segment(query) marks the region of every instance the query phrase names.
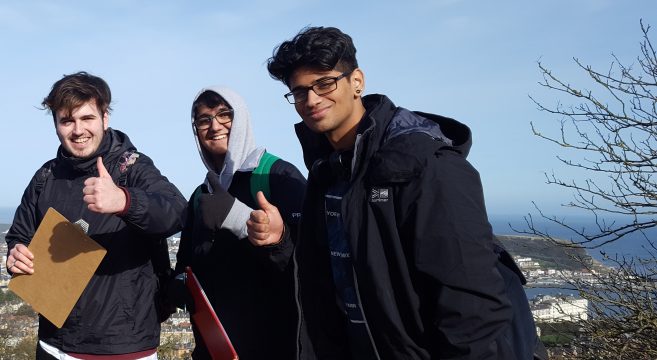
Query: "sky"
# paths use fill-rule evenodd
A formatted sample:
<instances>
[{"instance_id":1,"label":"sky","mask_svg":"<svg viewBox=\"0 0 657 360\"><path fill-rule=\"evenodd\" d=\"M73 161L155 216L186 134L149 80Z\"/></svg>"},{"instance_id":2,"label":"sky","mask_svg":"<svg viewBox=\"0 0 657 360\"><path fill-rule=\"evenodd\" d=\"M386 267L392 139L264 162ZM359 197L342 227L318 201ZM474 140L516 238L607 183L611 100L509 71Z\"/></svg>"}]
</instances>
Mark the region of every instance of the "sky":
<instances>
[{"instance_id":1,"label":"sky","mask_svg":"<svg viewBox=\"0 0 657 360\"><path fill-rule=\"evenodd\" d=\"M537 110L529 95L549 105L573 102L541 87L538 60L568 82L585 87L591 85L572 59L605 71L611 65L613 54L628 64L636 63L642 36L639 20L657 27L657 2L650 0L618 1L608 0L492 1L438 0L357 2L308 0L202 1L0 1L0 207L16 208L31 177L41 164L54 157L59 144L50 114L38 108L54 82L64 75L83 70L104 78L111 87L113 98L110 126L127 133L138 149L152 158L159 169L188 197L206 174L193 139L189 113L193 98L201 87L217 84L231 87L245 98L252 116L256 144L291 162L307 174L293 126L300 118L282 96L289 89L269 77L265 64L276 46L306 26L336 26L353 37L359 64L366 78L365 94L386 94L397 106L453 117L471 127L474 144L468 158L481 175L489 215L519 215L535 211L532 202L551 214L566 211L559 206L572 198L568 191L546 183L544 174L553 172L564 178L582 177L556 160L563 151L532 134L530 121L545 131L556 131L560 118Z\"/></svg>"}]
</instances>

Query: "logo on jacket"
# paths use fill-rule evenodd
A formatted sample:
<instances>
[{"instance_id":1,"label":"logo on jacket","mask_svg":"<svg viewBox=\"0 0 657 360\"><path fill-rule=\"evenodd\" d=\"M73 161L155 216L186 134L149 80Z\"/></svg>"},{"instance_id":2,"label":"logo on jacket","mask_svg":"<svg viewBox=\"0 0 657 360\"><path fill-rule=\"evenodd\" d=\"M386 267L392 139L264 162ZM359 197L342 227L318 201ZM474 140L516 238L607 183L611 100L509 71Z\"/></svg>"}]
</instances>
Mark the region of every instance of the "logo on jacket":
<instances>
[{"instance_id":1,"label":"logo on jacket","mask_svg":"<svg viewBox=\"0 0 657 360\"><path fill-rule=\"evenodd\" d=\"M370 191L370 202L387 202L389 198L389 189L387 188L372 188Z\"/></svg>"},{"instance_id":2,"label":"logo on jacket","mask_svg":"<svg viewBox=\"0 0 657 360\"><path fill-rule=\"evenodd\" d=\"M130 166L136 162L140 155L134 151L133 150L129 150L125 152L124 152L119 159L119 169L120 173L125 173Z\"/></svg>"}]
</instances>

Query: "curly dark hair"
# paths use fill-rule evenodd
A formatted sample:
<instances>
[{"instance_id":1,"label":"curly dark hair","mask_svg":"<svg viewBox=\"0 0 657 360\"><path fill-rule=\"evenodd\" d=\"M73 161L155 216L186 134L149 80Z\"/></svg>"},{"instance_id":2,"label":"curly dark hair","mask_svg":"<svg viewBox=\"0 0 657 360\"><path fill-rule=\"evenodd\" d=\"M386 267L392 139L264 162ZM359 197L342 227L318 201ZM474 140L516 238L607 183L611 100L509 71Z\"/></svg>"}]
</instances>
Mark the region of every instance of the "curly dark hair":
<instances>
[{"instance_id":1,"label":"curly dark hair","mask_svg":"<svg viewBox=\"0 0 657 360\"><path fill-rule=\"evenodd\" d=\"M294 71L302 67L323 71L337 70L343 72L354 70L358 67L356 56L356 49L350 36L333 27L305 27L292 39L284 42L275 48L272 57L267 60L267 67L271 77L284 83L289 86L289 80Z\"/></svg>"},{"instance_id":2,"label":"curly dark hair","mask_svg":"<svg viewBox=\"0 0 657 360\"><path fill-rule=\"evenodd\" d=\"M95 100L97 108L102 114L111 112L111 92L109 86L102 78L95 76L83 71L68 75L65 75L53 85L51 91L41 104L43 108L51 111L54 120L56 120L56 112L62 109L67 110L69 116L74 110L90 100Z\"/></svg>"}]
</instances>

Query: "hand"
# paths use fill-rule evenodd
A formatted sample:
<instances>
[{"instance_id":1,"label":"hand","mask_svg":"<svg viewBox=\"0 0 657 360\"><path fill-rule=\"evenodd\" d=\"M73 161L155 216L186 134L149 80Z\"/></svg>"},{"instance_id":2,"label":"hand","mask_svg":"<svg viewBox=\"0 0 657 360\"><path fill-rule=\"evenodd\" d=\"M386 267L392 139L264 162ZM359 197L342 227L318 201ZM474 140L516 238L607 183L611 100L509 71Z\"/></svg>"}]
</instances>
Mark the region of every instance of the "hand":
<instances>
[{"instance_id":1,"label":"hand","mask_svg":"<svg viewBox=\"0 0 657 360\"><path fill-rule=\"evenodd\" d=\"M220 186L218 176L213 172L208 172L207 178L212 188L213 193L200 194L199 199L199 205L201 220L205 228L213 230L220 230L224 221L235 201L234 197Z\"/></svg>"},{"instance_id":2,"label":"hand","mask_svg":"<svg viewBox=\"0 0 657 360\"><path fill-rule=\"evenodd\" d=\"M255 210L251 212L250 218L247 222L247 226L248 238L251 243L256 246L262 246L275 244L281 241L284 230L284 224L281 216L276 206L269 203L265 197L262 191L259 191L256 197L260 210Z\"/></svg>"},{"instance_id":3,"label":"hand","mask_svg":"<svg viewBox=\"0 0 657 360\"><path fill-rule=\"evenodd\" d=\"M124 210L126 203L126 195L114 182L102 161L102 157L97 158L98 177L91 177L84 181L83 195L83 199L89 210L99 213L111 214L120 212Z\"/></svg>"},{"instance_id":4,"label":"hand","mask_svg":"<svg viewBox=\"0 0 657 360\"><path fill-rule=\"evenodd\" d=\"M33 265L34 256L24 244L18 244L12 248L9 253L6 264L7 270L12 272L14 274L34 274L34 263Z\"/></svg>"}]
</instances>

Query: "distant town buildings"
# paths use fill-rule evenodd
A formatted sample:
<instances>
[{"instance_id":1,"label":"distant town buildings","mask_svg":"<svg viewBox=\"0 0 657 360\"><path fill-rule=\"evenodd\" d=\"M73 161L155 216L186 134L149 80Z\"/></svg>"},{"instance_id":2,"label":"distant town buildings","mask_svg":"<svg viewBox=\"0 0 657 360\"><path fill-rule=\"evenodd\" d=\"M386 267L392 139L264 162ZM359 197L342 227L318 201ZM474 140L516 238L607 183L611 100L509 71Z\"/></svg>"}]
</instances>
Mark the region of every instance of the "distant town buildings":
<instances>
[{"instance_id":1,"label":"distant town buildings","mask_svg":"<svg viewBox=\"0 0 657 360\"><path fill-rule=\"evenodd\" d=\"M556 296L546 295L536 297L530 301L530 308L536 322L578 321L581 320L588 320L588 300L569 295L560 295Z\"/></svg>"},{"instance_id":2,"label":"distant town buildings","mask_svg":"<svg viewBox=\"0 0 657 360\"><path fill-rule=\"evenodd\" d=\"M530 308L536 322L541 323L549 322L587 320L589 316L588 307L588 301L571 295L539 295L530 300ZM527 279L529 286L541 288L558 288L573 280L594 282L597 275L594 269L590 271L583 270L575 271L549 268L532 258L525 256L515 256L514 259ZM171 316L166 322L162 324L161 347L166 347L182 358L186 357L192 350L194 341L188 312L179 311ZM0 265L0 291L6 292L10 277L5 268L7 249L4 239L5 231L0 234L0 257L2 261ZM5 304L0 307L0 313L5 321L0 321L0 330L14 325L11 319L19 319L12 316L18 311L20 304ZM37 320L36 317L29 320L20 320L30 322L21 326L21 330L13 341L17 341L27 336L36 336ZM180 240L179 236L173 236L168 239L169 255L172 267L175 267Z\"/></svg>"},{"instance_id":3,"label":"distant town buildings","mask_svg":"<svg viewBox=\"0 0 657 360\"><path fill-rule=\"evenodd\" d=\"M588 300L579 298L572 295L563 295L539 295L530 300L530 308L536 323L545 322L588 320ZM533 287L553 287L557 288L564 285L568 282L574 280L591 283L595 281L596 270L586 271L587 270L575 271L547 268L542 267L540 263L529 257L523 257L515 256L514 259L523 273L527 280L529 285Z\"/></svg>"}]
</instances>

